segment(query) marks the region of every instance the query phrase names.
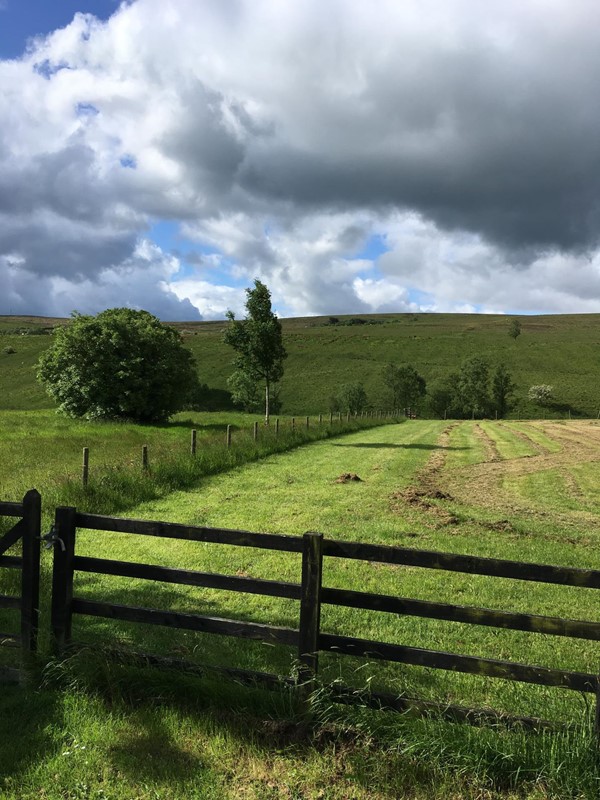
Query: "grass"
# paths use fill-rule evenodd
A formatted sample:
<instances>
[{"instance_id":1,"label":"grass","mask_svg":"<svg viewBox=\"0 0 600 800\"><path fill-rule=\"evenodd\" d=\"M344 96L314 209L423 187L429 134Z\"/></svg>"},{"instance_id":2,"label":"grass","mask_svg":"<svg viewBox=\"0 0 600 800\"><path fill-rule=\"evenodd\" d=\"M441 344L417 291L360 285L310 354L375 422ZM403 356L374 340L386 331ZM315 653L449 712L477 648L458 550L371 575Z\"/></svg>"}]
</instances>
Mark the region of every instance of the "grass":
<instances>
[{"instance_id":1,"label":"grass","mask_svg":"<svg viewBox=\"0 0 600 800\"><path fill-rule=\"evenodd\" d=\"M316 725L305 731L294 722L295 698L245 689L233 684L112 667L99 656L52 667L45 690L11 690L0 697L0 739L10 734L16 745L0 755L5 797L145 797L506 798L597 798L600 775L596 747L589 735L590 707L575 693L418 668L379 664L369 660L322 656L323 677L355 685L408 691L428 698L534 714L575 724L569 731L536 735L492 729L483 730L332 706L323 695L315 698ZM592 505L598 427L590 423L447 423L443 421L412 421L399 426L383 426L268 457L204 479L199 490L172 492L130 509L129 516L295 534L319 529L331 537L552 563L600 568L598 510ZM600 619L592 591L329 559L325 562L326 585L472 605L581 618ZM323 630L457 652L596 672L600 654L597 643L325 606ZM81 531L77 550L83 554L298 582L299 557L265 551ZM129 603L295 626L299 607L293 601L79 574L76 595ZM124 644L212 663L290 673L297 655L289 649L96 619L76 618L75 638ZM567 500L552 481L565 470L574 482ZM339 484L334 479L343 472L357 472L363 482ZM553 444L538 453L524 438Z\"/></svg>"},{"instance_id":2,"label":"grass","mask_svg":"<svg viewBox=\"0 0 600 800\"><path fill-rule=\"evenodd\" d=\"M492 367L503 361L509 369L516 385L510 417L568 416L596 417L600 409L595 388L600 377L597 349L600 341L600 314L520 317L522 333L516 341L508 336L508 318L497 315L438 314L388 314L362 317L376 324L354 325L330 325L326 317L303 318L282 320L285 345L289 353L281 389L285 414L316 414L328 410L330 397L357 375L364 382L371 404L385 408L390 401L382 381L382 369L388 363L411 363L432 384L457 370L464 359L476 355L487 358ZM46 327L51 320L0 316L0 409L32 409L51 408L52 404L35 381L34 366L41 353L52 341L50 336L8 334L9 329ZM225 390L227 377L231 374L232 351L222 343L223 322L176 323L197 360L200 378L212 388ZM544 411L526 399L529 386L547 383L554 385L556 404ZM14 347L16 354L3 354L4 346Z\"/></svg>"},{"instance_id":3,"label":"grass","mask_svg":"<svg viewBox=\"0 0 600 800\"><path fill-rule=\"evenodd\" d=\"M260 417L232 412L214 414L193 412L176 415L171 422L157 426L118 422L90 422L69 419L52 411L22 412L0 410L0 496L5 500L19 501L28 489L34 487L42 493L47 519L57 505L76 505L82 510L105 513L123 511L132 505L159 497L175 490L194 486L206 476L222 472L244 463L253 462L272 453L285 451L309 442L380 424L379 420L366 417L347 420L334 418L330 426L328 414L321 424L314 416L306 428L306 419L281 418L278 432L275 419L267 429ZM89 447L90 470L88 487L84 488L81 483L82 447ZM149 471L142 472L142 445L148 445ZM191 429L197 430L197 448L195 457L190 456ZM226 448L226 429L231 427L232 447ZM259 425L257 441L253 439L253 424Z\"/></svg>"}]
</instances>

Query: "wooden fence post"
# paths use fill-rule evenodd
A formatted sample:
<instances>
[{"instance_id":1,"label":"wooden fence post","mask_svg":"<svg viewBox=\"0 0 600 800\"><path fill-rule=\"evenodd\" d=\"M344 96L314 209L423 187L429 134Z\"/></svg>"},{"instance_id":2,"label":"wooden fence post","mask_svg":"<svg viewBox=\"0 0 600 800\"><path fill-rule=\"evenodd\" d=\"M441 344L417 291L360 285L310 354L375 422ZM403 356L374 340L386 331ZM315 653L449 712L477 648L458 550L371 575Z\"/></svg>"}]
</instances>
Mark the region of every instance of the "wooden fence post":
<instances>
[{"instance_id":1,"label":"wooden fence post","mask_svg":"<svg viewBox=\"0 0 600 800\"><path fill-rule=\"evenodd\" d=\"M323 417L322 413L320 413L319 416L319 425L322 425Z\"/></svg>"},{"instance_id":2,"label":"wooden fence post","mask_svg":"<svg viewBox=\"0 0 600 800\"><path fill-rule=\"evenodd\" d=\"M309 427L309 416L306 416L306 428L308 431Z\"/></svg>"},{"instance_id":3,"label":"wooden fence post","mask_svg":"<svg viewBox=\"0 0 600 800\"><path fill-rule=\"evenodd\" d=\"M58 507L55 512L55 521L54 528L55 536L52 586L51 619L55 651L59 655L70 641L71 635L72 604L73 594L73 562L75 550L76 527L75 522L76 509L72 507Z\"/></svg>"},{"instance_id":4,"label":"wooden fence post","mask_svg":"<svg viewBox=\"0 0 600 800\"><path fill-rule=\"evenodd\" d=\"M190 451L192 456L196 456L197 438L197 431L196 429L192 429L191 434L191 440Z\"/></svg>"},{"instance_id":5,"label":"wooden fence post","mask_svg":"<svg viewBox=\"0 0 600 800\"><path fill-rule=\"evenodd\" d=\"M295 417L292 417L291 422L292 431L293 430L295 430Z\"/></svg>"},{"instance_id":6,"label":"wooden fence post","mask_svg":"<svg viewBox=\"0 0 600 800\"><path fill-rule=\"evenodd\" d=\"M321 601L323 548L323 535L315 532L308 532L303 535L302 572L298 656L299 662L298 683L303 687L307 695L313 690L315 680L318 670L318 659Z\"/></svg>"},{"instance_id":7,"label":"wooden fence post","mask_svg":"<svg viewBox=\"0 0 600 800\"><path fill-rule=\"evenodd\" d=\"M21 640L24 653L31 653L36 652L39 615L40 552L41 518L41 498L38 490L32 489L27 492L23 499L23 517L25 529L22 537L21 610Z\"/></svg>"},{"instance_id":8,"label":"wooden fence post","mask_svg":"<svg viewBox=\"0 0 600 800\"><path fill-rule=\"evenodd\" d=\"M279 418L276 418L275 431L276 439L279 435Z\"/></svg>"},{"instance_id":9,"label":"wooden fence post","mask_svg":"<svg viewBox=\"0 0 600 800\"><path fill-rule=\"evenodd\" d=\"M84 446L82 457L82 484L84 487L88 485L89 471L89 448Z\"/></svg>"},{"instance_id":10,"label":"wooden fence post","mask_svg":"<svg viewBox=\"0 0 600 800\"><path fill-rule=\"evenodd\" d=\"M253 438L254 442L256 442L258 438L258 422L255 421L253 424Z\"/></svg>"},{"instance_id":11,"label":"wooden fence post","mask_svg":"<svg viewBox=\"0 0 600 800\"><path fill-rule=\"evenodd\" d=\"M226 440L227 448L231 448L231 440L232 436L231 431L231 425L227 425L226 436Z\"/></svg>"},{"instance_id":12,"label":"wooden fence post","mask_svg":"<svg viewBox=\"0 0 600 800\"><path fill-rule=\"evenodd\" d=\"M330 412L329 425L332 425L333 421L333 412Z\"/></svg>"},{"instance_id":13,"label":"wooden fence post","mask_svg":"<svg viewBox=\"0 0 600 800\"><path fill-rule=\"evenodd\" d=\"M144 472L148 471L149 467L148 454L148 446L143 444L142 449L142 468Z\"/></svg>"}]
</instances>

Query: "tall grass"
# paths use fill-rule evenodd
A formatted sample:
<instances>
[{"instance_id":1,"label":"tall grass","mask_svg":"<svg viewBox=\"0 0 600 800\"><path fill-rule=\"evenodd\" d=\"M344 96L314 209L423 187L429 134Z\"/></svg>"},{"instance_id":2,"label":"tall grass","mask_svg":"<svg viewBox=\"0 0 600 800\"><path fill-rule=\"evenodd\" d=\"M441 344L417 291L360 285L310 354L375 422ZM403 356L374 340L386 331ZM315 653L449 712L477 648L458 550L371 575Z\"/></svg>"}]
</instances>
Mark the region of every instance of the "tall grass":
<instances>
[{"instance_id":1,"label":"tall grass","mask_svg":"<svg viewBox=\"0 0 600 800\"><path fill-rule=\"evenodd\" d=\"M232 434L230 447L226 446L226 440L222 433L205 436L199 440L196 455L180 450L163 451L159 460L154 461L150 450L148 470L143 470L140 465L103 466L93 471L87 485L72 477L68 477L44 492L45 509L51 509L59 505L70 505L89 513L115 513L145 502L163 497L174 491L188 489L198 485L202 479L275 454L289 451L302 445L398 421L391 418L383 419L350 417L319 424L313 417L308 426L305 417L294 424L287 418L277 429L275 424L259 426L256 440L252 429L237 429Z\"/></svg>"}]
</instances>

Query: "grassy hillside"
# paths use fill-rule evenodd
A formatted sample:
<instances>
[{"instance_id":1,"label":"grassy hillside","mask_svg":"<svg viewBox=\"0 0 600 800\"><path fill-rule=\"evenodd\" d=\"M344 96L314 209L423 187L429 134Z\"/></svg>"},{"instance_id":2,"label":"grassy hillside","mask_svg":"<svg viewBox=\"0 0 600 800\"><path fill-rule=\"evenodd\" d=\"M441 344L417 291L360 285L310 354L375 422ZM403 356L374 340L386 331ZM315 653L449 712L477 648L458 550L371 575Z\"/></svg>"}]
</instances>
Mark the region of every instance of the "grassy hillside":
<instances>
[{"instance_id":1,"label":"grassy hillside","mask_svg":"<svg viewBox=\"0 0 600 800\"><path fill-rule=\"evenodd\" d=\"M422 373L430 385L457 369L464 358L475 355L487 358L492 366L503 361L511 371L516 385L512 415L537 416L541 412L526 399L527 390L532 384L548 383L554 386L558 408L552 413L565 416L569 409L574 416L597 417L600 405L596 390L600 376L600 315L573 315L520 317L522 334L515 340L508 335L509 318L500 315L394 314L390 315L362 315L365 324L348 325L349 317L339 317L339 324L331 325L327 317L288 319L282 321L288 356L282 389L285 414L316 413L328 410L329 398L341 384L356 380L363 380L372 405L385 407L387 399L381 376L382 367L387 363L411 363ZM35 381L34 365L39 355L51 342L51 336L35 334L31 331L66 322L39 318L0 317L0 409L50 408L52 404ZM231 350L220 341L224 322L177 323L197 360L201 379L212 388L224 389L231 370ZM17 352L6 355L5 347L11 347Z\"/></svg>"}]
</instances>

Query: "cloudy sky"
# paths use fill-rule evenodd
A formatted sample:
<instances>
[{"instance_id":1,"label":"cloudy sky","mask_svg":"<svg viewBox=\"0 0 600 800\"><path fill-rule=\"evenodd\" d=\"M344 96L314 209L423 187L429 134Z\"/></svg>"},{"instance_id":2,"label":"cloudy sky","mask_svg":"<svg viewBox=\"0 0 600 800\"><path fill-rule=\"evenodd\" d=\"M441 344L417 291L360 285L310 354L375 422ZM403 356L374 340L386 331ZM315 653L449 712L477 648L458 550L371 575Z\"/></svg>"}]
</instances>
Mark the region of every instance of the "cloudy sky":
<instances>
[{"instance_id":1,"label":"cloudy sky","mask_svg":"<svg viewBox=\"0 0 600 800\"><path fill-rule=\"evenodd\" d=\"M0 314L67 315L73 310L91 314L116 304L145 308L165 319L221 319L227 309L243 310L244 290L256 276L266 282L281 316L416 311L539 313L600 312L600 4L595 0L205 0L59 0L0 0Z\"/></svg>"}]
</instances>

